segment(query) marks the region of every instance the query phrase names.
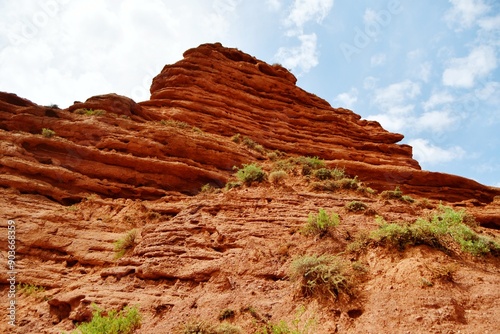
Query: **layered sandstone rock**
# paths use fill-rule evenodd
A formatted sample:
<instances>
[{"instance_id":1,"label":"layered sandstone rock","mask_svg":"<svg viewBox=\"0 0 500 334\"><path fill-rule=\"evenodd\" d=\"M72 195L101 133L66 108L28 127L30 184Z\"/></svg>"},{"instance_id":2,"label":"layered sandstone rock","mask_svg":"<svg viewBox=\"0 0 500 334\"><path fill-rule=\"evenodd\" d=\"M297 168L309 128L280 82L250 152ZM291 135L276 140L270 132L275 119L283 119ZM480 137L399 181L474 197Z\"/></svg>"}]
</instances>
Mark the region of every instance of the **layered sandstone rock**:
<instances>
[{"instance_id":1,"label":"layered sandstone rock","mask_svg":"<svg viewBox=\"0 0 500 334\"><path fill-rule=\"evenodd\" d=\"M150 100L138 104L128 98L114 94L92 97L83 103L77 102L66 110L40 106L12 94L0 93L1 186L19 189L24 192L42 194L67 204L75 203L92 193L115 198L159 198L172 191L195 195L204 183L222 187L232 172L232 167L264 159L265 155L235 144L228 139L238 133L253 140L269 151L278 150L293 155L318 156L356 176L377 190L387 190L399 185L407 192L448 201L459 201L473 198L490 203L499 191L457 176L421 171L418 162L413 159L411 146L398 143L404 136L385 131L377 122L363 120L350 110L332 107L324 100L297 87L295 76L279 65L271 66L236 49L226 48L219 44L206 44L185 52L184 59L172 65L167 65L153 81ZM44 128L54 131L56 136L46 137L41 134Z\"/></svg>"},{"instance_id":2,"label":"layered sandstone rock","mask_svg":"<svg viewBox=\"0 0 500 334\"><path fill-rule=\"evenodd\" d=\"M314 320L316 333L363 333L394 328L402 332L460 332L483 333L499 326L499 260L491 255L479 258L458 251L448 254L428 246L413 247L401 252L372 244L358 254L345 252L358 235L377 228L376 214L390 221L413 223L418 217L426 217L443 202L473 214L482 226L475 229L485 237L498 238L500 189L487 187L458 176L422 171L407 145L398 145L403 135L388 133L377 123L363 120L350 110L331 108L327 102L296 87L296 78L280 65L271 66L238 50L211 43L185 52L183 60L168 66L153 80L151 100L139 103L115 94L92 97L63 110L53 106L45 108L13 94L0 93L0 228L6 236L7 219L16 221L16 265L18 282L44 287L47 291L32 295L17 293L17 327L13 329L0 322L0 332L27 333L52 333L71 332L77 323L90 320L94 303L107 310L118 310L127 305L136 305L143 316L142 326L136 333L173 333L186 323L199 320L217 324L222 310L234 310L234 321L246 334L260 330L269 322L305 323ZM343 167L350 176L357 176L366 185L382 191L399 185L403 192L421 201L421 206L350 189L325 192L311 190L311 178L290 172L281 184L266 183L216 192L198 193L205 183L220 187L233 178L233 166L257 162L269 173L275 165L265 154L274 150L285 152L286 158L301 155L322 157L329 167ZM306 254L338 254L362 268L365 276L357 283L357 297L351 300L321 300L304 297L288 275L293 258ZM299 233L310 215L321 208L338 213L342 222L329 237L312 237ZM116 259L115 242L134 229L138 235L124 257ZM256 151L230 140L238 132L265 147ZM347 204L361 200L367 208L363 213L350 211ZM6 264L7 243L0 244L0 260ZM0 287L0 300L8 300L8 286ZM447 267L454 270L451 276L434 277ZM0 282L7 282L7 272L1 271ZM0 317L6 319L6 308L0 308ZM424 279L433 284L423 286Z\"/></svg>"}]
</instances>

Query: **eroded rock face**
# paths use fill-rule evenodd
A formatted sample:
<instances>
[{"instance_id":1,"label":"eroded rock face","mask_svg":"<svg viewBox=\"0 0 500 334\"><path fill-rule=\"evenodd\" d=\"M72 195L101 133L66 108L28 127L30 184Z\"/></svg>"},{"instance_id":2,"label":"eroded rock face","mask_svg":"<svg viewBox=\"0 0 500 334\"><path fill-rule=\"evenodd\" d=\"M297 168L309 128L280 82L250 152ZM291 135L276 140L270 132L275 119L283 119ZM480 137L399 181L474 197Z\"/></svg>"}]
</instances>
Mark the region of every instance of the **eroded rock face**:
<instances>
[{"instance_id":1,"label":"eroded rock face","mask_svg":"<svg viewBox=\"0 0 500 334\"><path fill-rule=\"evenodd\" d=\"M261 330L266 322L294 322L302 304L306 310L302 320L315 320L317 333L351 333L382 332L397 325L401 332L419 332L423 328L436 332L484 332L499 327L499 259L490 255L478 260L471 255L450 255L428 246L411 247L402 252L372 245L359 254L345 252L357 235L377 228L376 214L390 221L413 223L418 217L427 217L441 202L468 210L482 226L476 228L486 237L498 237L500 209L498 198L500 191L461 177L421 170L407 145L396 144L404 137L383 130L378 123L362 120L350 110L331 108L327 102L298 88L294 76L279 65L271 66L241 51L212 44L186 51L183 60L167 67L153 80L151 100L139 103L115 94L92 97L65 109L41 106L12 94L0 93L0 229L5 236L8 218L16 222L17 281L46 288L37 296L18 293L18 333L57 333L74 331L75 323L90 320L94 303L107 310L118 310L127 305L137 305L144 317L140 333L172 333L183 324L196 319L216 323L223 309L235 310L235 323L249 333ZM221 187L232 177L233 167L258 161L270 174L275 164L267 158L265 149L285 152L290 157L301 155L322 157L329 167L340 167L366 185L382 191L399 185L402 191L425 204L411 204L352 189L324 192L311 190L311 179L292 171L281 184L268 183L211 193L198 193L203 184ZM330 300L325 303L302 296L288 275L293 258L306 254L339 254L364 268L365 276L357 285L358 297L352 300ZM300 233L310 213L317 213L320 207L339 214L341 223L329 237L311 237ZM134 229L137 236L122 258L116 259L115 243ZM238 133L264 146L260 152L233 142L230 137ZM432 276L450 264L457 265L451 281ZM350 211L347 204L361 200L367 208L364 213ZM6 243L1 244L0 260L6 263ZM0 299L8 301L6 284L0 288ZM7 271L0 271L0 282L7 282ZM434 287L422 286L423 279L432 280ZM7 308L0 308L0 316L5 320ZM3 321L0 332L11 331Z\"/></svg>"},{"instance_id":2,"label":"eroded rock face","mask_svg":"<svg viewBox=\"0 0 500 334\"><path fill-rule=\"evenodd\" d=\"M219 187L224 185L234 166L250 160L254 154L223 138L193 130L187 124L151 122L147 111L128 98L113 94L91 98L84 103L78 103L66 110L39 106L11 94L1 93L0 98L0 153L2 157L0 165L0 186L16 188L24 193L34 193L44 195L63 203L72 204L93 193L112 198L133 198L150 199L163 197L171 191L192 194L197 193L202 185L209 183ZM42 135L43 129L52 130L52 134Z\"/></svg>"},{"instance_id":3,"label":"eroded rock face","mask_svg":"<svg viewBox=\"0 0 500 334\"><path fill-rule=\"evenodd\" d=\"M194 125L206 131L229 136L239 133L246 135L267 148L301 155L318 156L330 160L354 160L376 165L389 165L406 166L419 169L418 162L412 159L412 149L407 145L396 145L404 136L386 131L376 122L361 120L360 116L347 109L334 109L324 100L299 88L295 84L296 80L291 73L279 65L271 66L238 50L225 48L218 44L207 44L184 52L184 59L172 65L167 65L153 81L151 89L151 101L142 102L142 106L157 107L159 113L165 113L174 118Z\"/></svg>"},{"instance_id":4,"label":"eroded rock face","mask_svg":"<svg viewBox=\"0 0 500 334\"><path fill-rule=\"evenodd\" d=\"M364 120L350 110L332 107L324 100L297 87L295 77L280 65L269 65L236 49L226 48L219 44L205 44L185 52L183 60L165 67L152 83L150 100L138 104L129 98L113 94L92 97L84 102L77 102L66 110L40 106L12 94L0 93L0 173L0 186L13 187L27 193L37 193L67 204L75 203L92 193L114 198L132 198L151 199L160 198L171 191L195 195L204 183L222 187L232 172L232 167L266 158L262 154L235 144L228 139L237 133L248 137L268 150L277 150L294 155L318 156L356 176L377 190L387 190L399 185L407 192L449 201L459 201L473 198L490 203L499 191L457 176L421 171L419 164L412 157L412 147L399 143L403 136L385 131L377 122ZM41 134L44 128L54 131L52 138Z\"/></svg>"}]
</instances>

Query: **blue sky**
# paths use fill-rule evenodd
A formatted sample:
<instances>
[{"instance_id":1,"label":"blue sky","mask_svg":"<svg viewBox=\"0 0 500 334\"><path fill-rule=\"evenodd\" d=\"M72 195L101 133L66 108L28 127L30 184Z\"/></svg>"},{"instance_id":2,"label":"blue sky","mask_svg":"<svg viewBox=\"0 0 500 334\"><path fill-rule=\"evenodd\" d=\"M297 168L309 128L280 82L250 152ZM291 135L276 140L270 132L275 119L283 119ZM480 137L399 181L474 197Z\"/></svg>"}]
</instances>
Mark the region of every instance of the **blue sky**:
<instances>
[{"instance_id":1,"label":"blue sky","mask_svg":"<svg viewBox=\"0 0 500 334\"><path fill-rule=\"evenodd\" d=\"M365 118L379 121L387 130L404 134L404 142L414 146L414 156L424 169L462 175L489 185L500 186L500 2L496 0L376 0L364 1L342 0L150 0L146 1L132 0L0 0L0 90L12 92L40 104L55 104L65 107L94 95L115 92L140 101L148 99L151 80L165 65L181 59L183 51L206 42L222 42L225 46L236 47L270 63L280 62L297 76L299 86L327 100L335 107L347 107Z\"/></svg>"}]
</instances>

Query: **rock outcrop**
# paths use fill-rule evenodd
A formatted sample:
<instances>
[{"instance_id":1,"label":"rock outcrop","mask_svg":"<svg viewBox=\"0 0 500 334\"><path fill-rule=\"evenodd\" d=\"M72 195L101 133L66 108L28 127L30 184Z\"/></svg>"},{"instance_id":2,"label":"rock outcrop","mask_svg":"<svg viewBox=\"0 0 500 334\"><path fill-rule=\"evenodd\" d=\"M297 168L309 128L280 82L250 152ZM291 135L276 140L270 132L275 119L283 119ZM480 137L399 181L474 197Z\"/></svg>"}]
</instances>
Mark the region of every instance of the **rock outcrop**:
<instances>
[{"instance_id":1,"label":"rock outcrop","mask_svg":"<svg viewBox=\"0 0 500 334\"><path fill-rule=\"evenodd\" d=\"M219 44L206 44L185 52L184 59L172 65L167 65L153 81L150 100L137 103L128 98L114 94L92 97L83 103L77 102L66 110L40 106L9 93L0 93L0 137L1 143L0 186L13 187L27 193L38 193L68 204L77 202L92 193L114 198L157 199L172 191L195 195L204 183L222 187L235 166L266 158L264 154L233 144L228 138L237 134L248 137L269 151L274 149L288 154L320 157L356 176L377 190L393 189L397 184L406 192L449 201L460 201L473 198L489 203L500 191L458 176L422 171L417 161L412 158L412 147L399 143L403 136L385 131L377 122L364 120L350 110L332 107L324 100L297 87L295 77L280 65L269 65L236 49L226 48ZM42 136L43 128L53 131L54 136Z\"/></svg>"},{"instance_id":2,"label":"rock outcrop","mask_svg":"<svg viewBox=\"0 0 500 334\"><path fill-rule=\"evenodd\" d=\"M136 333L176 333L190 322L233 323L249 334L282 320L303 327L313 322L315 333L352 333L383 332L390 328L402 332L453 332L482 333L500 326L499 299L500 269L498 254L477 257L461 251L459 246L446 252L424 244L400 250L365 243L370 231L379 227L375 215L392 222L412 223L419 217L427 217L443 203L473 215L481 226L470 225L483 237L498 240L500 225L500 188L488 187L459 176L423 171L412 157L411 146L397 144L404 136L385 131L378 123L364 120L350 110L331 107L327 102L297 87L295 77L281 66L267 64L236 49L225 48L218 44L208 44L186 51L183 60L168 66L153 80L150 100L138 103L117 94L96 96L63 110L55 106L41 106L10 93L0 93L0 232L7 237L7 220L15 220L17 281L46 289L32 294L17 290L16 329L1 321L0 332L25 333L60 333L75 330L75 324L92 319L92 303L106 310L119 310L128 305L136 305L143 316L142 327ZM317 299L302 295L289 273L293 259L306 254L337 254L363 272L356 286L356 297ZM298 156L321 157L328 167L338 167L361 182L363 187L320 191L311 186L315 179L296 166L286 172L281 181L219 189L229 182L235 186L234 167L257 162L269 175L280 161L286 163ZM339 213L340 225L326 237L301 234L310 214L322 209ZM397 185L412 201L385 198L373 190L393 190ZM134 237L122 258L117 257L116 242L135 231ZM0 300L8 301L7 271L0 271ZM0 260L7 264L7 242L1 244ZM231 319L221 319L222 311L233 310ZM347 248L358 242L362 250L347 252ZM350 210L351 203L364 206L364 211ZM7 319L7 307L0 308L0 318Z\"/></svg>"}]
</instances>

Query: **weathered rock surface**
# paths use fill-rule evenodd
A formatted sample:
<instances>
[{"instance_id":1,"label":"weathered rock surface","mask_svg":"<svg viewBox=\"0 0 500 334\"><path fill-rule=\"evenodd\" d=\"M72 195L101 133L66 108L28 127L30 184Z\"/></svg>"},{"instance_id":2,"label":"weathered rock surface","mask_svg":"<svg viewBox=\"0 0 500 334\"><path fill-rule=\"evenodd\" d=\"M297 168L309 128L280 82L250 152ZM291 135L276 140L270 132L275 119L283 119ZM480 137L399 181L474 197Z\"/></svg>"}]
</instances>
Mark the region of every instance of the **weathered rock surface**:
<instances>
[{"instance_id":1,"label":"weathered rock surface","mask_svg":"<svg viewBox=\"0 0 500 334\"><path fill-rule=\"evenodd\" d=\"M225 48L218 44L206 44L185 52L184 59L172 65L167 65L153 81L150 100L138 104L128 98L114 94L92 97L83 103L77 102L66 110L40 106L9 93L0 93L0 155L1 186L14 187L26 193L38 193L68 204L77 202L91 192L109 197L153 199L162 197L171 190L193 195L206 183L223 186L234 167L266 156L234 144L227 138L239 133L248 137L268 150L279 150L290 154L320 157L356 176L377 190L393 189L398 184L406 191L428 197L450 201L460 201L473 198L489 203L500 191L457 176L423 171L412 157L411 146L397 144L404 136L385 131L377 122L361 120L360 116L347 109L333 108L324 100L297 87L295 76L279 65L271 66L236 49ZM48 138L41 135L44 128L54 131L56 136Z\"/></svg>"},{"instance_id":2,"label":"weathered rock surface","mask_svg":"<svg viewBox=\"0 0 500 334\"><path fill-rule=\"evenodd\" d=\"M407 145L399 145L402 135L386 132L378 123L362 120L350 110L331 108L327 102L296 87L296 78L280 65L271 66L240 51L212 44L186 51L183 60L167 67L153 80L151 100L137 103L116 93L93 97L65 109L40 106L13 94L0 93L0 232L7 237L7 220L16 221L16 281L45 287L46 291L28 295L17 291L17 328L9 328L6 321L0 322L0 332L25 333L59 333L75 329L75 323L90 320L93 302L108 310L136 304L143 315L143 326L136 333L172 333L184 323L197 320L218 323L220 312L229 308L236 312L232 322L251 334L269 322L300 320L301 327L315 319L315 333L407 333L484 333L500 327L500 265L498 256L476 257L459 252L448 254L427 246L411 247L402 252L372 245L357 255L344 252L357 234L377 228L375 214L389 221L415 222L441 203L467 210L482 225L475 229L486 237L499 238L500 190L458 176L422 171ZM266 153L278 149L289 157L301 155L322 157L330 167L340 167L374 189L387 190L399 185L404 193L422 201L420 206L356 190L311 191L312 178L300 175L299 171L290 172L281 184L265 183L216 192L198 193L207 182L217 188L233 180L233 166L257 162L269 173L275 166ZM325 301L303 297L288 276L291 260L305 254L337 254L367 269L354 299ZM299 234L310 213L317 213L319 208L336 211L342 221L331 236L322 238ZM138 232L132 248L120 259L115 258L115 242L134 229ZM264 147L258 150L233 142L230 137L239 133ZM7 272L0 270L0 300L8 301ZM360 200L368 207L364 214L350 212L345 205ZM452 280L435 278L435 272L454 265ZM7 262L7 244L2 236L0 261ZM0 318L7 319L6 307L1 307Z\"/></svg>"}]
</instances>

